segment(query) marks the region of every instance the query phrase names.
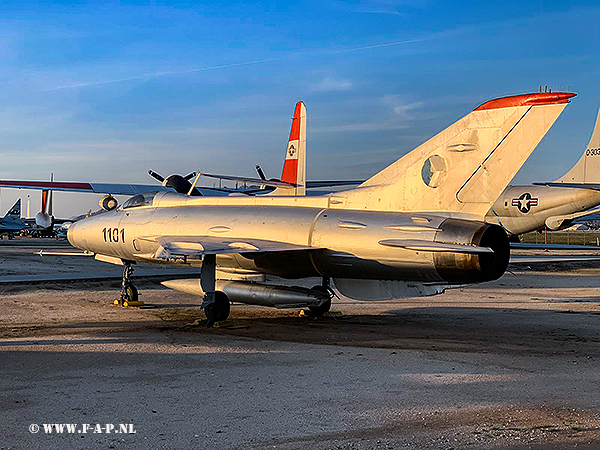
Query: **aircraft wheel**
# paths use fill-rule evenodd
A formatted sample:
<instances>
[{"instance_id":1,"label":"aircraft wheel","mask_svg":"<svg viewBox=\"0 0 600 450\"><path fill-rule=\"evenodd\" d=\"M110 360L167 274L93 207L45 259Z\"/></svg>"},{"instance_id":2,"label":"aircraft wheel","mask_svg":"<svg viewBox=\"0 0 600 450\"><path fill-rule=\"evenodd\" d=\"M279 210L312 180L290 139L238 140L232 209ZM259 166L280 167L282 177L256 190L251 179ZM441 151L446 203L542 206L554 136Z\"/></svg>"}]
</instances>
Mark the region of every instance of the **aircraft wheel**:
<instances>
[{"instance_id":1,"label":"aircraft wheel","mask_svg":"<svg viewBox=\"0 0 600 450\"><path fill-rule=\"evenodd\" d=\"M204 308L207 320L206 326L210 328L217 322L226 321L230 313L230 302L226 294L220 291L215 291L215 297L214 302Z\"/></svg>"},{"instance_id":2,"label":"aircraft wheel","mask_svg":"<svg viewBox=\"0 0 600 450\"><path fill-rule=\"evenodd\" d=\"M331 299L332 296L328 289L320 285L312 287L311 289L328 296L328 300L327 300L321 305L317 307L309 307L309 309L315 317L321 317L330 310L332 304Z\"/></svg>"},{"instance_id":3,"label":"aircraft wheel","mask_svg":"<svg viewBox=\"0 0 600 450\"><path fill-rule=\"evenodd\" d=\"M127 283L124 288L122 302L134 302L138 301L138 291L136 287L133 283Z\"/></svg>"}]
</instances>

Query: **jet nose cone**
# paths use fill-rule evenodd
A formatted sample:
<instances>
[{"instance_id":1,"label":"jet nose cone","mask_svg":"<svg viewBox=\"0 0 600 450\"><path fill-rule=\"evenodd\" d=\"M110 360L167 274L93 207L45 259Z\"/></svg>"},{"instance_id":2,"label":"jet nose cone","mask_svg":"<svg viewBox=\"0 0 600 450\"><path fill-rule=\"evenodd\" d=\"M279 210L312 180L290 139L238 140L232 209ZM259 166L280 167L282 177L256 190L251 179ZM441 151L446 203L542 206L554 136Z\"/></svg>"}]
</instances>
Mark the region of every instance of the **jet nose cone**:
<instances>
[{"instance_id":1,"label":"jet nose cone","mask_svg":"<svg viewBox=\"0 0 600 450\"><path fill-rule=\"evenodd\" d=\"M73 222L69 227L67 231L67 239L71 245L78 248L82 248L83 243L81 239L81 233L78 232L78 229L81 228L80 224L77 222Z\"/></svg>"}]
</instances>

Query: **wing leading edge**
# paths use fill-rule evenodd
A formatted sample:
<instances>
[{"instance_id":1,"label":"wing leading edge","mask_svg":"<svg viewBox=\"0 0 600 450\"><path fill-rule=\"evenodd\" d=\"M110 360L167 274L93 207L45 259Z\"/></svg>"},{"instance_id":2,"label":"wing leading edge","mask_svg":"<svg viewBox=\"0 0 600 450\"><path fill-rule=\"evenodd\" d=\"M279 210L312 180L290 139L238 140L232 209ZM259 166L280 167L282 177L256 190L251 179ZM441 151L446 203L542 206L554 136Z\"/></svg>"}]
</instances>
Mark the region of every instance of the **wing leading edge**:
<instances>
[{"instance_id":1,"label":"wing leading edge","mask_svg":"<svg viewBox=\"0 0 600 450\"><path fill-rule=\"evenodd\" d=\"M155 184L150 185L144 184L95 183L85 182L68 182L46 181L14 180L0 180L0 187L20 189L28 189L73 192L83 192L101 194L124 195L133 195L142 194L150 192L176 192L173 188ZM213 196L222 195L238 192L237 190L224 188L196 187L203 195L209 195Z\"/></svg>"}]
</instances>

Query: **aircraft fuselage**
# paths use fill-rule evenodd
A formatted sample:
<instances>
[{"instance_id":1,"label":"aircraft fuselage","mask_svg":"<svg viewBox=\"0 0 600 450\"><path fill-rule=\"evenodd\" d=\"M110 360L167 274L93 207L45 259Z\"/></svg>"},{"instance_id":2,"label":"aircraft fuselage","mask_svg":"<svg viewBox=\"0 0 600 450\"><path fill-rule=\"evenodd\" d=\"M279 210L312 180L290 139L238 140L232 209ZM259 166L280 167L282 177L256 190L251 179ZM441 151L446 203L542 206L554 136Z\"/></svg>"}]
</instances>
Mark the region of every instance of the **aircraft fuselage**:
<instances>
[{"instance_id":1,"label":"aircraft fuselage","mask_svg":"<svg viewBox=\"0 0 600 450\"><path fill-rule=\"evenodd\" d=\"M68 238L72 245L81 249L126 260L152 262L170 262L200 265L200 259L166 261L155 259L160 246L152 237L172 237L177 240L197 238L196 242L202 243L204 238L213 238L232 243L242 242L246 239L273 241L306 247L310 250L222 254L218 255L217 266L260 272L288 278L319 276L338 278L417 281L436 283L462 283L495 279L503 274L508 258L508 248L504 234L498 227L481 222L456 219L431 214L336 210L328 208L254 205L235 205L209 204L219 200L195 199L205 205L175 206L161 207L156 204L112 211L76 222L69 228ZM494 253L483 255L410 250L381 244L387 239L487 246L494 249Z\"/></svg>"},{"instance_id":2,"label":"aircraft fuselage","mask_svg":"<svg viewBox=\"0 0 600 450\"><path fill-rule=\"evenodd\" d=\"M573 219L570 215L588 210L600 204L600 192L589 189L583 189L527 185L529 186L510 186L505 189L486 216L486 222L500 225L508 232L515 235L543 228L547 225L551 229L560 229L569 225Z\"/></svg>"}]
</instances>

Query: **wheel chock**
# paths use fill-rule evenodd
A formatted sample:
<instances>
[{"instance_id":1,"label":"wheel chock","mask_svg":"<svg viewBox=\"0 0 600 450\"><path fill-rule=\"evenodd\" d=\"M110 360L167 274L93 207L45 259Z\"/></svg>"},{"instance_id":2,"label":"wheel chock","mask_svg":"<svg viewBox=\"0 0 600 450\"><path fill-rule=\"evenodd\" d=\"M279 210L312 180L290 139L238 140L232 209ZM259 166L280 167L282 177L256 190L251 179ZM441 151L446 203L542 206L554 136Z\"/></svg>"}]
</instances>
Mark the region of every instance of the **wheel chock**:
<instances>
[{"instance_id":1,"label":"wheel chock","mask_svg":"<svg viewBox=\"0 0 600 450\"><path fill-rule=\"evenodd\" d=\"M142 301L125 301L123 304L124 307L137 307L144 306L144 302Z\"/></svg>"},{"instance_id":2,"label":"wheel chock","mask_svg":"<svg viewBox=\"0 0 600 450\"><path fill-rule=\"evenodd\" d=\"M195 319L194 322L186 324L179 328L181 330L186 330L192 328L197 327L202 325L202 319Z\"/></svg>"},{"instance_id":3,"label":"wheel chock","mask_svg":"<svg viewBox=\"0 0 600 450\"><path fill-rule=\"evenodd\" d=\"M215 328L226 328L231 327L234 325L233 321L229 320L225 320L227 321L215 322L216 323L212 326Z\"/></svg>"},{"instance_id":4,"label":"wheel chock","mask_svg":"<svg viewBox=\"0 0 600 450\"><path fill-rule=\"evenodd\" d=\"M114 300L113 305L117 305L116 306L120 305L120 301L118 300Z\"/></svg>"}]
</instances>

